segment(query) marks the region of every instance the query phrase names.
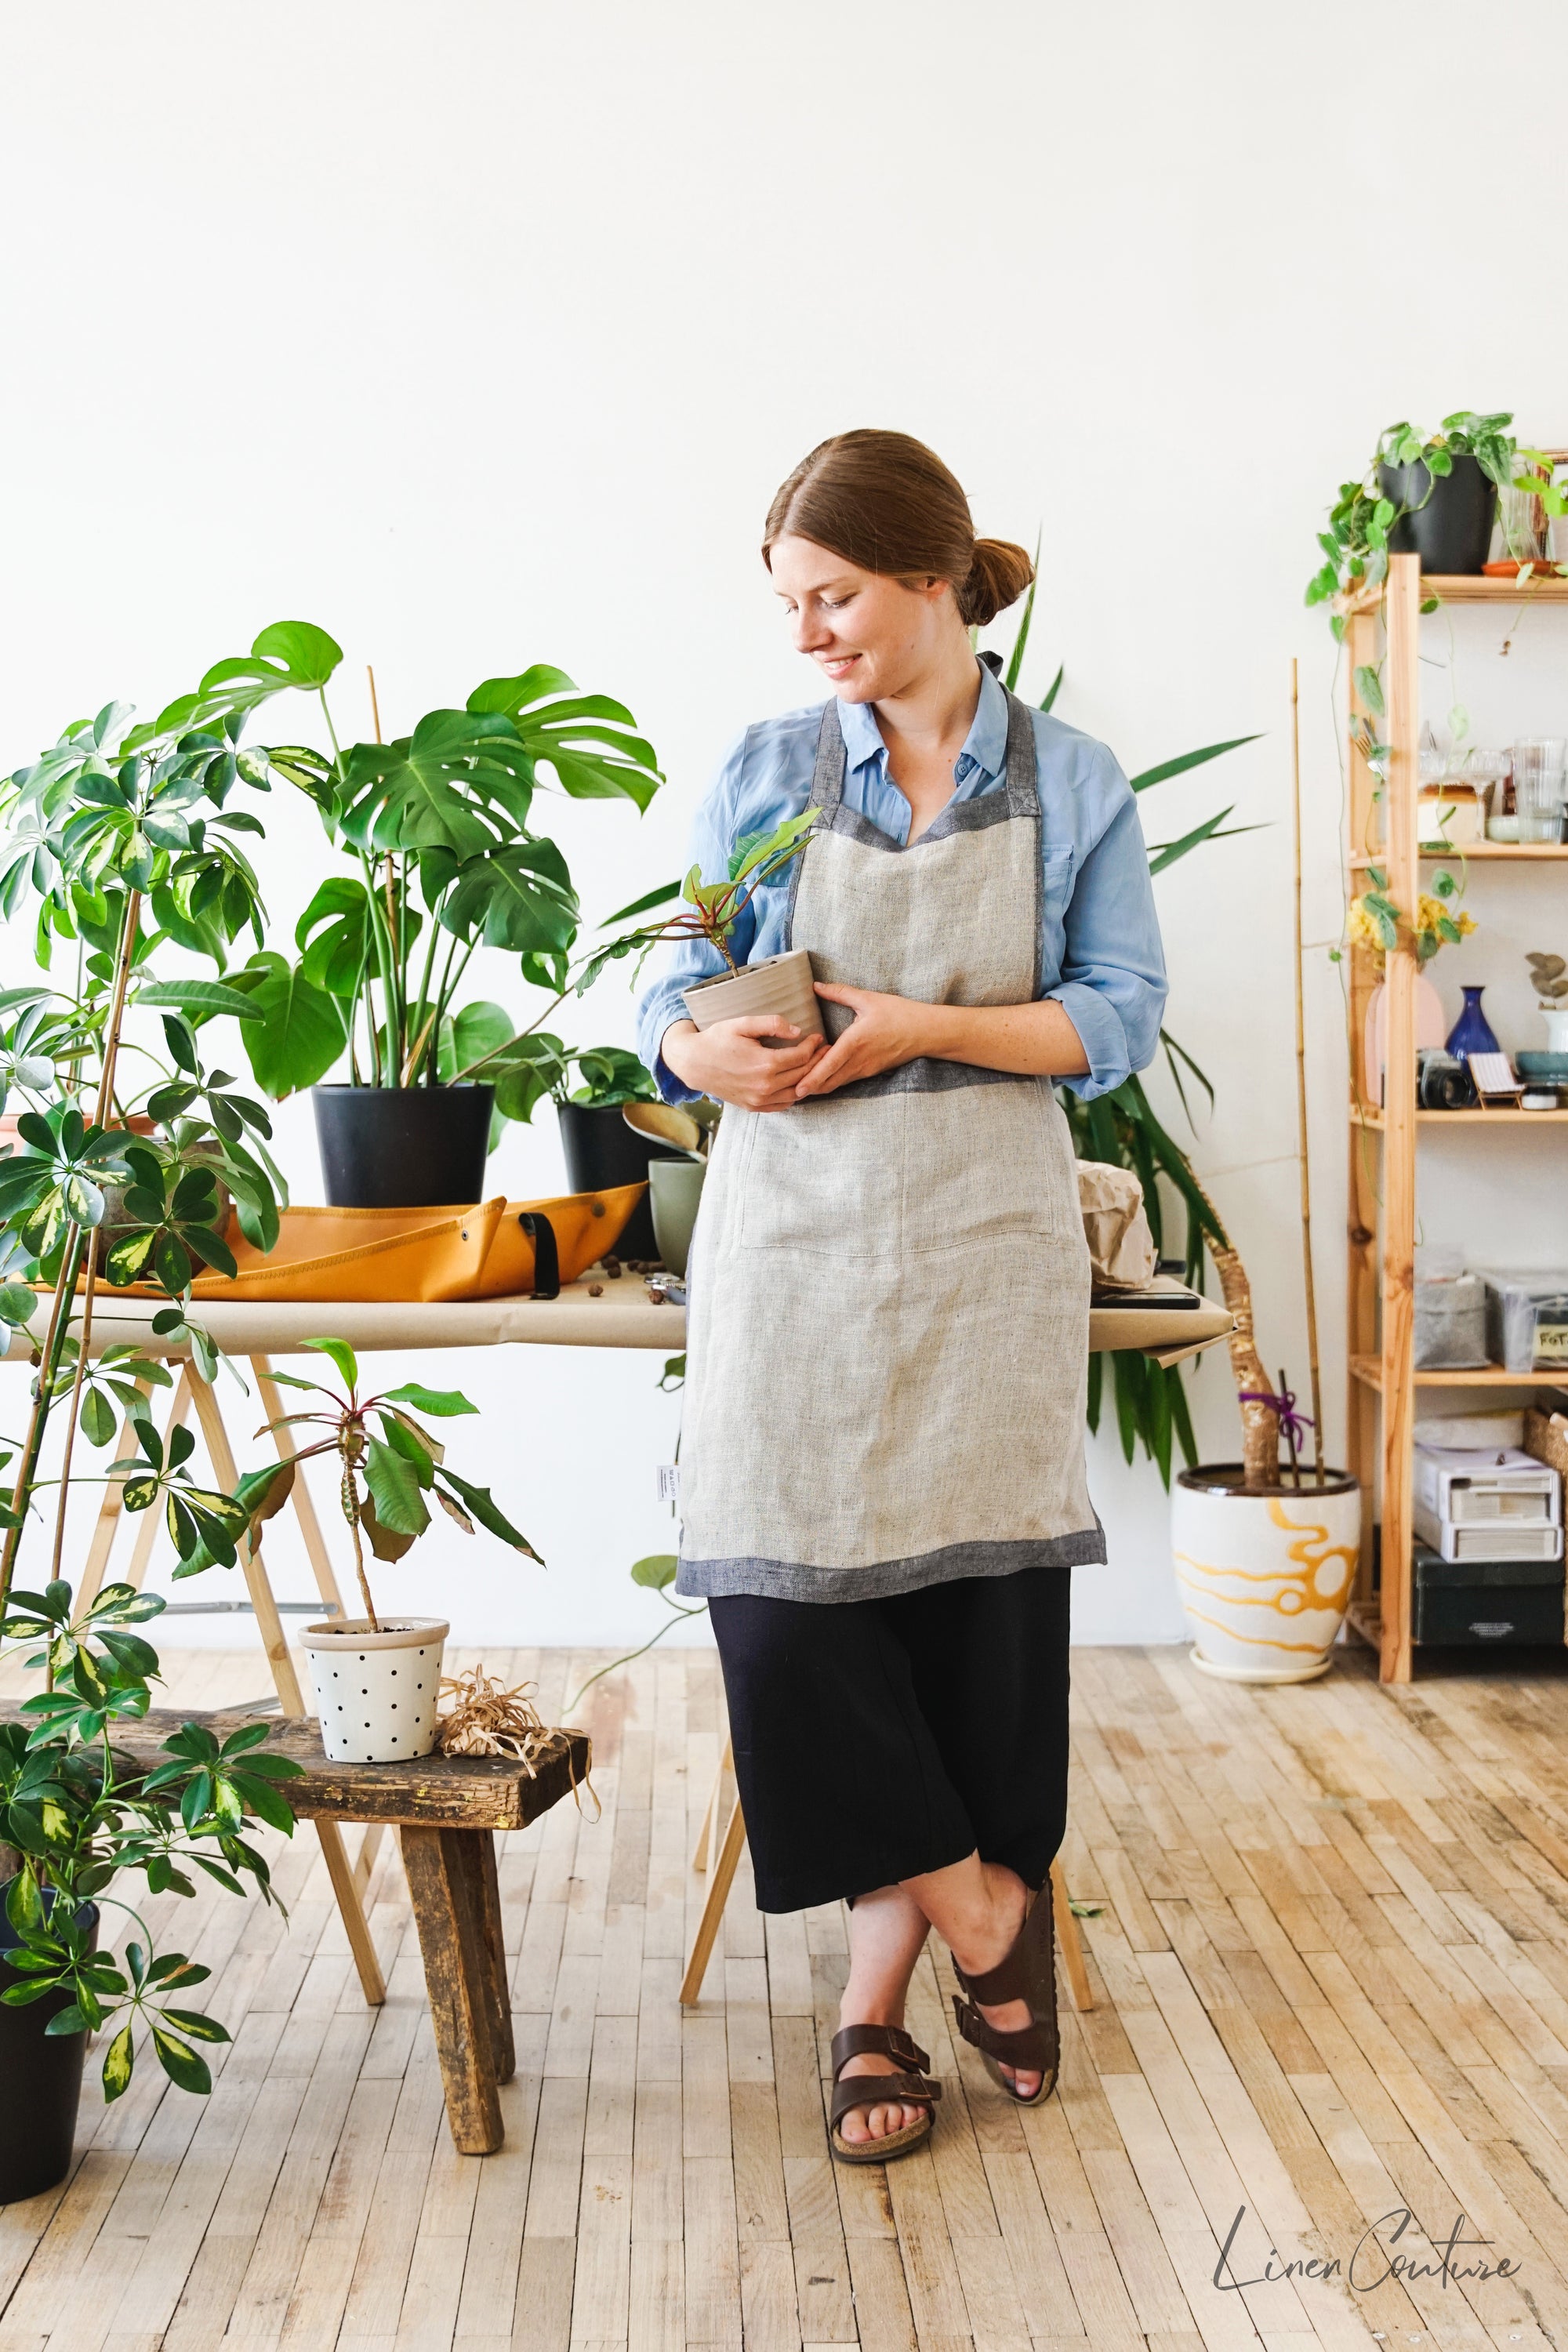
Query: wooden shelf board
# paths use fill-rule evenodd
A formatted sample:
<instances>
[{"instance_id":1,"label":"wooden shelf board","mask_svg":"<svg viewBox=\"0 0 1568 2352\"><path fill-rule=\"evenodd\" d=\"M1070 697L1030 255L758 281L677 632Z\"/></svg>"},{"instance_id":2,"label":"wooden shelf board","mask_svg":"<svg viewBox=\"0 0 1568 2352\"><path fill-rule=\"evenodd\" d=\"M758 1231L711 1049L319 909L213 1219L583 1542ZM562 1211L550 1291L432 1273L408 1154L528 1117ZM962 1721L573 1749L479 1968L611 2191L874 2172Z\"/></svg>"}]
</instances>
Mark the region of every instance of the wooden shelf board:
<instances>
[{"instance_id":1,"label":"wooden shelf board","mask_svg":"<svg viewBox=\"0 0 1568 2352\"><path fill-rule=\"evenodd\" d=\"M1528 603L1568 605L1568 579L1550 572L1533 573L1522 587L1514 577L1423 574L1419 583L1422 600L1435 595L1447 604L1519 604ZM1335 609L1343 615L1376 610L1384 593L1383 583L1336 601Z\"/></svg>"},{"instance_id":2,"label":"wooden shelf board","mask_svg":"<svg viewBox=\"0 0 1568 2352\"><path fill-rule=\"evenodd\" d=\"M1451 1111L1416 1109L1415 1118L1420 1126L1465 1127L1545 1126L1568 1123L1568 1109L1531 1111L1511 1107L1494 1109L1465 1109ZM1352 1120L1367 1129L1381 1132L1385 1129L1385 1115L1381 1109L1352 1103L1350 1113Z\"/></svg>"},{"instance_id":3,"label":"wooden shelf board","mask_svg":"<svg viewBox=\"0 0 1568 2352\"><path fill-rule=\"evenodd\" d=\"M1568 1371L1514 1372L1495 1365L1460 1370L1415 1370L1414 1379L1417 1387L1479 1388L1546 1388L1568 1385ZM1354 1354L1348 1360L1351 1375L1364 1386L1382 1392L1382 1360L1375 1356Z\"/></svg>"},{"instance_id":4,"label":"wooden shelf board","mask_svg":"<svg viewBox=\"0 0 1568 2352\"><path fill-rule=\"evenodd\" d=\"M1345 1609L1346 1624L1375 1651L1381 1653L1382 1642L1381 1617L1376 1601L1364 1602L1352 1600Z\"/></svg>"},{"instance_id":5,"label":"wooden shelf board","mask_svg":"<svg viewBox=\"0 0 1568 2352\"><path fill-rule=\"evenodd\" d=\"M1488 841L1465 845L1455 845L1446 849L1423 846L1418 853L1422 862L1568 862L1568 844L1517 844ZM1385 866L1389 854L1385 846L1376 852L1353 853L1348 862L1352 870L1364 870L1372 866Z\"/></svg>"}]
</instances>

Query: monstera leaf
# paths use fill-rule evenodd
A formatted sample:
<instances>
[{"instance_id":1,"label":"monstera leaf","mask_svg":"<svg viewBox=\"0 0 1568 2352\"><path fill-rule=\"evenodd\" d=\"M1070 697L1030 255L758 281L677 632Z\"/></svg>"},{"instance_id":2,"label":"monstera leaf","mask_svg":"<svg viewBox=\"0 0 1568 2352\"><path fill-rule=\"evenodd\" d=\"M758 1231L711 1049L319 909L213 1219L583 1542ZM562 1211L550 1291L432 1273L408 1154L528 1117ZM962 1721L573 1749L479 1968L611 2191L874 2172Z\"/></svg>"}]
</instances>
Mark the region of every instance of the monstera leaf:
<instances>
[{"instance_id":1,"label":"monstera leaf","mask_svg":"<svg viewBox=\"0 0 1568 2352\"><path fill-rule=\"evenodd\" d=\"M302 967L291 967L280 953L268 950L253 956L247 967L230 974L230 986L247 993L250 1008L260 1017L245 1020L241 1032L253 1074L266 1093L276 1101L322 1078L342 1052L348 1034L344 1011L337 999L305 978Z\"/></svg>"},{"instance_id":2,"label":"monstera leaf","mask_svg":"<svg viewBox=\"0 0 1568 2352\"><path fill-rule=\"evenodd\" d=\"M466 941L479 936L486 945L515 951L563 951L575 937L578 907L564 860L556 845L545 839L525 838L494 854L477 856L464 864L441 908L441 924Z\"/></svg>"},{"instance_id":3,"label":"monstera leaf","mask_svg":"<svg viewBox=\"0 0 1568 2352\"><path fill-rule=\"evenodd\" d=\"M155 733L197 729L233 714L248 712L284 689L317 692L327 683L342 658L342 649L324 630L304 622L279 622L261 631L247 656L225 658L208 669L195 693L180 698L161 713L155 723Z\"/></svg>"},{"instance_id":4,"label":"monstera leaf","mask_svg":"<svg viewBox=\"0 0 1568 2352\"><path fill-rule=\"evenodd\" d=\"M515 838L527 818L533 786L533 760L507 717L438 709L421 719L412 736L386 745L358 743L349 754L341 825L345 837L357 848L374 852L445 849L462 860L481 855Z\"/></svg>"},{"instance_id":5,"label":"monstera leaf","mask_svg":"<svg viewBox=\"0 0 1568 2352\"><path fill-rule=\"evenodd\" d=\"M468 712L498 714L509 719L534 761L550 764L566 793L578 798L627 798L645 810L662 780L652 746L636 733L636 719L622 704L607 697L578 694L569 675L549 665L536 665L516 677L486 680L468 698Z\"/></svg>"}]
</instances>

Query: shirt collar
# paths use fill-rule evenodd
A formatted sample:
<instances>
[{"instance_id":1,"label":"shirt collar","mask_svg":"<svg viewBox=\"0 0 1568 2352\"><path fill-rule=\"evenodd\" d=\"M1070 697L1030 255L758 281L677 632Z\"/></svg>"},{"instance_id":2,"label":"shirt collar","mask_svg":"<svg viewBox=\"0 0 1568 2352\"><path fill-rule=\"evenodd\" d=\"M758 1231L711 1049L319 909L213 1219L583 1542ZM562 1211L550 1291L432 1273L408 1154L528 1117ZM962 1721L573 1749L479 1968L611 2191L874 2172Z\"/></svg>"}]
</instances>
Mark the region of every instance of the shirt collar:
<instances>
[{"instance_id":1,"label":"shirt collar","mask_svg":"<svg viewBox=\"0 0 1568 2352\"><path fill-rule=\"evenodd\" d=\"M1008 722L1006 694L999 680L986 666L980 665L981 688L975 716L954 768L955 783L962 784L978 771L989 782L1001 775L1005 766ZM849 769L855 769L879 759L885 763L886 748L870 704L839 702L838 716Z\"/></svg>"}]
</instances>

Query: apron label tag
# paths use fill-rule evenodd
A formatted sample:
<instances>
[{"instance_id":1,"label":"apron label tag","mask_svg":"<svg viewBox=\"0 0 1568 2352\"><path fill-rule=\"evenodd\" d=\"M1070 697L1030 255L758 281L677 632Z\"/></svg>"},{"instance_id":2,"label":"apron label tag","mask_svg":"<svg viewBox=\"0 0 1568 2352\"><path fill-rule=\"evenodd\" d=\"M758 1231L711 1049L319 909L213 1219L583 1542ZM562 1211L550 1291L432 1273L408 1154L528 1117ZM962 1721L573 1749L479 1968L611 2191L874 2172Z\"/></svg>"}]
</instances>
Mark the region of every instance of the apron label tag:
<instances>
[{"instance_id":1,"label":"apron label tag","mask_svg":"<svg viewBox=\"0 0 1568 2352\"><path fill-rule=\"evenodd\" d=\"M658 1499L660 1503L668 1503L674 1508L679 1504L680 1476L679 1465L659 1465L657 1473Z\"/></svg>"}]
</instances>

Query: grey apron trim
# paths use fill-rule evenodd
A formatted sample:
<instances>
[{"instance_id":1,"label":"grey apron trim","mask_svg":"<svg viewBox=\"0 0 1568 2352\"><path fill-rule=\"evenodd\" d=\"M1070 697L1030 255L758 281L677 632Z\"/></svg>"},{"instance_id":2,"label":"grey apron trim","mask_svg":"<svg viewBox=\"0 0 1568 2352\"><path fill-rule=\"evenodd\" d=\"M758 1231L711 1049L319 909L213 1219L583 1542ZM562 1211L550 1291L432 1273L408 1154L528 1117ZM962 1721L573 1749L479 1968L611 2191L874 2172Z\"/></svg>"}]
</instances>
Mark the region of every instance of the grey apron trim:
<instances>
[{"instance_id":1,"label":"grey apron trim","mask_svg":"<svg viewBox=\"0 0 1568 2352\"><path fill-rule=\"evenodd\" d=\"M909 1559L886 1560L854 1571L752 1557L709 1559L680 1559L675 1590L681 1597L702 1598L744 1593L825 1603L880 1599L952 1580L1006 1576L1035 1566L1068 1568L1108 1561L1104 1530L1097 1519L1094 1527L1056 1538L960 1543Z\"/></svg>"},{"instance_id":2,"label":"grey apron trim","mask_svg":"<svg viewBox=\"0 0 1568 2352\"><path fill-rule=\"evenodd\" d=\"M847 761L836 697L823 706L812 782L806 805L823 812L816 830L839 834L890 856L916 855L929 844L1017 818L1036 828L1034 936L1036 940L1034 993L1037 1002L1042 986L1044 868L1037 846L1042 817L1038 791L1037 750L1031 712L1006 688L1007 730L1005 790L950 803L915 842L897 843L860 813L843 805ZM884 1095L947 1091L981 1085L1037 1083L1026 1075L923 1057L837 1089L833 1098L863 1099ZM798 890L810 846L793 862L784 937L784 950L792 950Z\"/></svg>"}]
</instances>

